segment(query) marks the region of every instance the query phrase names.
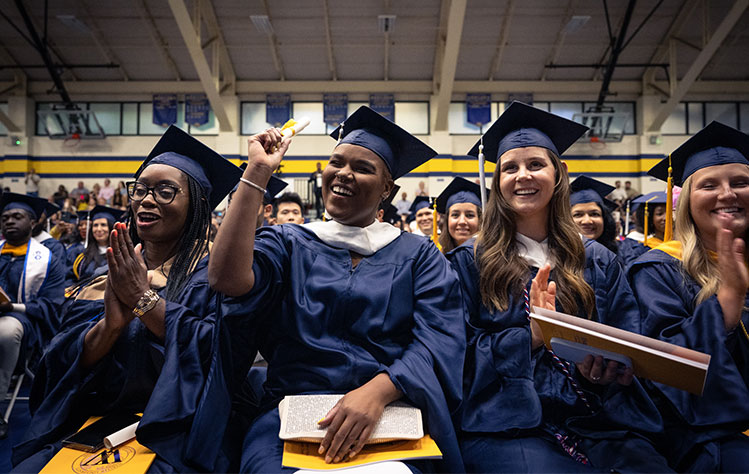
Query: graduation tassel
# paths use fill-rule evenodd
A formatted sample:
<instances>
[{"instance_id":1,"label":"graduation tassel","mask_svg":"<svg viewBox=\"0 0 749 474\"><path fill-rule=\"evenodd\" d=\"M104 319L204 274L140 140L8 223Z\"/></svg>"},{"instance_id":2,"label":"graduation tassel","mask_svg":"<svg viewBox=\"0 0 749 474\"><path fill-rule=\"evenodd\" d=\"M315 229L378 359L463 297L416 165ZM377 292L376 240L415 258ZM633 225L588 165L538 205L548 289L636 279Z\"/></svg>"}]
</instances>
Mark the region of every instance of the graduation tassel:
<instances>
[{"instance_id":1,"label":"graduation tassel","mask_svg":"<svg viewBox=\"0 0 749 474\"><path fill-rule=\"evenodd\" d=\"M89 238L89 232L91 223L90 218L91 213L90 212L87 214L86 221L86 236L85 241L84 248L88 248Z\"/></svg>"},{"instance_id":2,"label":"graduation tassel","mask_svg":"<svg viewBox=\"0 0 749 474\"><path fill-rule=\"evenodd\" d=\"M664 242L672 240L673 236L673 182L672 173L671 154L668 155L669 162L667 182L666 214L666 220L664 234Z\"/></svg>"},{"instance_id":3,"label":"graduation tassel","mask_svg":"<svg viewBox=\"0 0 749 474\"><path fill-rule=\"evenodd\" d=\"M432 203L433 211L432 215L433 221L433 227L432 232L431 239L440 251L442 253L442 248L439 242L438 227L438 215L436 207L436 198Z\"/></svg>"},{"instance_id":4,"label":"graduation tassel","mask_svg":"<svg viewBox=\"0 0 749 474\"><path fill-rule=\"evenodd\" d=\"M629 233L630 212L630 201L628 200L627 202L625 218L624 237L626 237Z\"/></svg>"},{"instance_id":5,"label":"graduation tassel","mask_svg":"<svg viewBox=\"0 0 749 474\"><path fill-rule=\"evenodd\" d=\"M644 234L643 245L648 246L648 225L649 217L648 204L649 200L644 203Z\"/></svg>"},{"instance_id":6,"label":"graduation tassel","mask_svg":"<svg viewBox=\"0 0 749 474\"><path fill-rule=\"evenodd\" d=\"M483 151L484 147L483 142L483 125L480 124L480 130L481 136L480 140L478 158L481 201L482 208L482 212L486 212L486 204L487 196L485 178L485 157Z\"/></svg>"}]
</instances>

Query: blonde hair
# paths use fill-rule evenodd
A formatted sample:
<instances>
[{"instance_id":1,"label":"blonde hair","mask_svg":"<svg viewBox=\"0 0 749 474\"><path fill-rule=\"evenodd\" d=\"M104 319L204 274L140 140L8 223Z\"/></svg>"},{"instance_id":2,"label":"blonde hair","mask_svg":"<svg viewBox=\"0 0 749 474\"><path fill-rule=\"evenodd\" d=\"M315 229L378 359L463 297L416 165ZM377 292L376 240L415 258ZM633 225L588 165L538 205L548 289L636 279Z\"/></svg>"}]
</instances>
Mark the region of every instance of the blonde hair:
<instances>
[{"instance_id":1,"label":"blonde hair","mask_svg":"<svg viewBox=\"0 0 749 474\"><path fill-rule=\"evenodd\" d=\"M449 217L449 208L445 214L443 220L440 230L439 242L443 253L447 253L454 249L458 246L453 237L449 233L448 225ZM477 210L477 214L479 221L479 225L481 225L482 217L482 211L481 206L476 206Z\"/></svg>"},{"instance_id":2,"label":"blonde hair","mask_svg":"<svg viewBox=\"0 0 749 474\"><path fill-rule=\"evenodd\" d=\"M477 264L480 271L480 293L484 306L503 311L508 310L510 295L520 296L531 275L530 267L524 258L519 255L518 246L515 236L517 215L502 195L500 188L500 167L498 163L493 181L490 195L474 249ZM564 312L576 315L581 305L588 318L592 317L595 307L595 298L593 290L583 277L586 256L584 245L571 215L569 178L566 169L559 158L551 151L545 150L555 169L555 182L553 194L549 203L548 226L548 244L557 287L557 301Z\"/></svg>"}]
</instances>

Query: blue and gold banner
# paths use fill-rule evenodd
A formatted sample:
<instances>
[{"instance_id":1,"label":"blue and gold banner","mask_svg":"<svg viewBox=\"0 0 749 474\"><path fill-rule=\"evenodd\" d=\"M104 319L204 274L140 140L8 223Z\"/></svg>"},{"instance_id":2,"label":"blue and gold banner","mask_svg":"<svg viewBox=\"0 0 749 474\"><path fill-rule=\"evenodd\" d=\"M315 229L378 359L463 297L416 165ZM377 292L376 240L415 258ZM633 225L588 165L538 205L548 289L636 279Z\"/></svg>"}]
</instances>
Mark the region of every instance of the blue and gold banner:
<instances>
[{"instance_id":1,"label":"blue and gold banner","mask_svg":"<svg viewBox=\"0 0 749 474\"><path fill-rule=\"evenodd\" d=\"M337 127L340 123L344 121L348 113L348 96L344 93L337 93L333 94L324 94L323 102L324 104L324 122L330 126Z\"/></svg>"},{"instance_id":2,"label":"blue and gold banner","mask_svg":"<svg viewBox=\"0 0 749 474\"><path fill-rule=\"evenodd\" d=\"M266 94L266 122L275 127L280 127L291 118L291 103L289 94Z\"/></svg>"},{"instance_id":3,"label":"blue and gold banner","mask_svg":"<svg viewBox=\"0 0 749 474\"><path fill-rule=\"evenodd\" d=\"M185 94L185 121L189 124L196 127L204 125L208 122L211 107L206 95L207 94Z\"/></svg>"},{"instance_id":4,"label":"blue and gold banner","mask_svg":"<svg viewBox=\"0 0 749 474\"><path fill-rule=\"evenodd\" d=\"M392 122L394 122L395 109L394 106L394 95L385 93L372 93L369 98L369 106L375 111Z\"/></svg>"},{"instance_id":5,"label":"blue and gold banner","mask_svg":"<svg viewBox=\"0 0 749 474\"><path fill-rule=\"evenodd\" d=\"M468 93L466 97L466 103L467 121L470 123L480 127L491 122L491 94L472 94Z\"/></svg>"},{"instance_id":6,"label":"blue and gold banner","mask_svg":"<svg viewBox=\"0 0 749 474\"><path fill-rule=\"evenodd\" d=\"M154 94L152 99L153 103L152 122L163 127L167 127L172 124L176 123L177 119L177 108L178 102L176 94Z\"/></svg>"}]
</instances>

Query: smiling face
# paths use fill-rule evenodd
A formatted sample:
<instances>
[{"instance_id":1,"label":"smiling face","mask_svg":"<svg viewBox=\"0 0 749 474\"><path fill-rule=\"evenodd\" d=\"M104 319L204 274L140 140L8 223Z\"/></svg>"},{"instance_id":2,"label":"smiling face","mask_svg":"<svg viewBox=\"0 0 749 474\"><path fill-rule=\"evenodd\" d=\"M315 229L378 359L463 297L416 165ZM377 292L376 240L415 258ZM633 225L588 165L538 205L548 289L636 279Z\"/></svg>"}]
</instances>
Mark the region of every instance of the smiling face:
<instances>
[{"instance_id":1,"label":"smiling face","mask_svg":"<svg viewBox=\"0 0 749 474\"><path fill-rule=\"evenodd\" d=\"M516 214L519 219L535 217L541 214L545 217L548 213L548 206L554 191L556 176L555 168L545 148L539 147L526 147L512 149L504 153L500 158L498 165L500 171L499 178L499 187L503 198Z\"/></svg>"},{"instance_id":2,"label":"smiling face","mask_svg":"<svg viewBox=\"0 0 749 474\"><path fill-rule=\"evenodd\" d=\"M415 215L415 219L418 227L420 231L426 235L430 235L433 230L433 211L428 206L417 211Z\"/></svg>"},{"instance_id":3,"label":"smiling face","mask_svg":"<svg viewBox=\"0 0 749 474\"><path fill-rule=\"evenodd\" d=\"M749 204L749 166L737 163L712 166L698 170L691 176L689 209L698 231L706 247L711 250L715 250L715 237L718 229L723 228L731 229L736 237L743 237L749 227L749 220L747 214L747 208Z\"/></svg>"},{"instance_id":4,"label":"smiling face","mask_svg":"<svg viewBox=\"0 0 749 474\"><path fill-rule=\"evenodd\" d=\"M154 198L153 193L149 193L140 201L132 201L131 206L135 220L138 237L145 242L177 242L184 229L189 207L188 183L187 178L179 169L163 164L155 164L146 167L137 179L137 181L149 187L153 187L163 183L179 188L172 202L168 204L159 204Z\"/></svg>"},{"instance_id":5,"label":"smiling face","mask_svg":"<svg viewBox=\"0 0 749 474\"><path fill-rule=\"evenodd\" d=\"M99 246L106 246L108 242L109 232L110 231L109 224L106 218L99 218L92 221L92 234L94 239Z\"/></svg>"},{"instance_id":6,"label":"smiling face","mask_svg":"<svg viewBox=\"0 0 749 474\"><path fill-rule=\"evenodd\" d=\"M478 208L474 203L458 203L450 206L447 217L448 232L455 242L456 247L463 244L467 240L473 236L478 231L480 222Z\"/></svg>"},{"instance_id":7,"label":"smiling face","mask_svg":"<svg viewBox=\"0 0 749 474\"><path fill-rule=\"evenodd\" d=\"M652 213L653 213L653 221L654 231L657 235L661 235L665 232L666 220L666 204L659 204L654 206Z\"/></svg>"},{"instance_id":8,"label":"smiling face","mask_svg":"<svg viewBox=\"0 0 749 474\"><path fill-rule=\"evenodd\" d=\"M602 212L598 204L594 202L582 203L572 206L572 217L580 232L582 234L589 239L595 240L601 236L604 230L604 221Z\"/></svg>"},{"instance_id":9,"label":"smiling face","mask_svg":"<svg viewBox=\"0 0 749 474\"><path fill-rule=\"evenodd\" d=\"M336 147L327 165L323 171L323 186L322 191L325 208L332 218L341 224L364 227L374 222L380 202L388 196L393 185L393 181L390 176L385 164L375 153L361 146L350 144L342 144Z\"/></svg>"}]
</instances>

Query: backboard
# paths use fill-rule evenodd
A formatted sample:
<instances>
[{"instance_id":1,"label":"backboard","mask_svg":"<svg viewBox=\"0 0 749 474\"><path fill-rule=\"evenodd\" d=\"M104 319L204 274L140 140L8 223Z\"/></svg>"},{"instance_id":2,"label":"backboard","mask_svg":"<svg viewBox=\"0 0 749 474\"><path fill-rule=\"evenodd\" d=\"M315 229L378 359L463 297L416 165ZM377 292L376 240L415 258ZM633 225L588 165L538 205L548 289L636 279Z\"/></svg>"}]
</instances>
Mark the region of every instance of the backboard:
<instances>
[{"instance_id":1,"label":"backboard","mask_svg":"<svg viewBox=\"0 0 749 474\"><path fill-rule=\"evenodd\" d=\"M594 142L621 142L625 128L631 119L631 114L627 112L584 112L584 113L574 113L572 120L591 128L582 139Z\"/></svg>"},{"instance_id":2,"label":"backboard","mask_svg":"<svg viewBox=\"0 0 749 474\"><path fill-rule=\"evenodd\" d=\"M37 111L37 116L40 124L42 124L50 139L74 140L87 139L101 139L106 138L106 134L99 123L94 112L89 110L78 110L59 109L55 110L41 110Z\"/></svg>"}]
</instances>

